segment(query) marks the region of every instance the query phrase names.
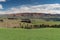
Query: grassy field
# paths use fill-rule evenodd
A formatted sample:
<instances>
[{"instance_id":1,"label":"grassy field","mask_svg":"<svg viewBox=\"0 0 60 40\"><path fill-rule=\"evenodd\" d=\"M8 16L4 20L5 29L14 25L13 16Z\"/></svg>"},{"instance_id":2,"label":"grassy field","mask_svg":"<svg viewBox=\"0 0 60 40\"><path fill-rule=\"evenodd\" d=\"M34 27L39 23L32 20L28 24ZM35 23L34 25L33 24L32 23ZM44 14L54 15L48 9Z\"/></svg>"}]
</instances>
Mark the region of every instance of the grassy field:
<instances>
[{"instance_id":1,"label":"grassy field","mask_svg":"<svg viewBox=\"0 0 60 40\"><path fill-rule=\"evenodd\" d=\"M51 21L46 21L42 19L32 19L32 24L41 25L39 24L44 24L53 25L57 24L58 26L60 23L60 21L55 21L49 20Z\"/></svg>"},{"instance_id":2,"label":"grassy field","mask_svg":"<svg viewBox=\"0 0 60 40\"><path fill-rule=\"evenodd\" d=\"M6 29L8 28L0 28L0 40L60 40L60 28L47 28L35 29L21 29L17 28L19 29L15 28L17 29L10 28Z\"/></svg>"}]
</instances>

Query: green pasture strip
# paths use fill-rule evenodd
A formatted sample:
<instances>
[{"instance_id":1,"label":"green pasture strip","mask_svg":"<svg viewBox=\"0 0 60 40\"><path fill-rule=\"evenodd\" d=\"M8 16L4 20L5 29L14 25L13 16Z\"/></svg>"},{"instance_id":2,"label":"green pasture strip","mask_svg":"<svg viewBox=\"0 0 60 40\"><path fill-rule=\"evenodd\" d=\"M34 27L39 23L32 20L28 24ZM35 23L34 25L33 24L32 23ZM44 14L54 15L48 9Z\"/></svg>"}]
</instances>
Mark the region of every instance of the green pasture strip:
<instances>
[{"instance_id":1,"label":"green pasture strip","mask_svg":"<svg viewBox=\"0 0 60 40\"><path fill-rule=\"evenodd\" d=\"M34 29L26 29L14 28L0 28L0 40L60 40L60 28L46 28Z\"/></svg>"}]
</instances>

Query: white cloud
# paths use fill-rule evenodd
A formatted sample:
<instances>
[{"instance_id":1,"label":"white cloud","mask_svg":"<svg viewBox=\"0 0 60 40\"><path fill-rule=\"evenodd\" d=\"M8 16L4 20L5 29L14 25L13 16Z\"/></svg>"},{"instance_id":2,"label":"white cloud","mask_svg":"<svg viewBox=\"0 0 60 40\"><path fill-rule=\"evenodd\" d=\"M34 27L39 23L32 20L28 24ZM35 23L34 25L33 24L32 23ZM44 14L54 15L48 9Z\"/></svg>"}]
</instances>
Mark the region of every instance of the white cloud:
<instances>
[{"instance_id":1,"label":"white cloud","mask_svg":"<svg viewBox=\"0 0 60 40\"><path fill-rule=\"evenodd\" d=\"M7 0L0 0L0 2L5 2Z\"/></svg>"},{"instance_id":2,"label":"white cloud","mask_svg":"<svg viewBox=\"0 0 60 40\"><path fill-rule=\"evenodd\" d=\"M23 13L27 12L32 13L60 13L60 4L42 4L44 5L39 5L31 6L25 5L21 6L18 8L12 8L9 10L11 14L12 13Z\"/></svg>"},{"instance_id":3,"label":"white cloud","mask_svg":"<svg viewBox=\"0 0 60 40\"><path fill-rule=\"evenodd\" d=\"M3 9L3 7L1 3L0 5L0 9ZM0 0L0 2L5 2L7 0Z\"/></svg>"},{"instance_id":4,"label":"white cloud","mask_svg":"<svg viewBox=\"0 0 60 40\"><path fill-rule=\"evenodd\" d=\"M27 13L25 12L32 13L47 13L56 14L60 14L60 4L45 4L41 5L33 5L35 6L28 5L30 6L26 5L23 5L16 8L15 7L11 8L8 10L3 12L3 14L7 14L5 13L9 14L14 13ZM2 7L1 6L1 8L2 8Z\"/></svg>"},{"instance_id":5,"label":"white cloud","mask_svg":"<svg viewBox=\"0 0 60 40\"><path fill-rule=\"evenodd\" d=\"M3 9L3 7L0 3L0 9Z\"/></svg>"},{"instance_id":6,"label":"white cloud","mask_svg":"<svg viewBox=\"0 0 60 40\"><path fill-rule=\"evenodd\" d=\"M3 9L3 7L1 3L0 5L0 9ZM6 0L0 0L0 2L6 2Z\"/></svg>"}]
</instances>

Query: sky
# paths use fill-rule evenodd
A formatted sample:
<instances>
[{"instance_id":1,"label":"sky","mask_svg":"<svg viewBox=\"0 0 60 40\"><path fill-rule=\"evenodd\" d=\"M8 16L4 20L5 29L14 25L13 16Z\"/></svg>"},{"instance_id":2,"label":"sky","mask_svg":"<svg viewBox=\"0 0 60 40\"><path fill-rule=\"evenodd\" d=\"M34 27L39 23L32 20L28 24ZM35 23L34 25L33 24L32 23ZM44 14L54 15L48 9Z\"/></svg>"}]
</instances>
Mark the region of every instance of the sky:
<instances>
[{"instance_id":1,"label":"sky","mask_svg":"<svg viewBox=\"0 0 60 40\"><path fill-rule=\"evenodd\" d=\"M33 13L49 13L53 14L51 13L56 14L60 14L60 0L0 0L0 14L5 14L18 13L28 13L26 12Z\"/></svg>"}]
</instances>

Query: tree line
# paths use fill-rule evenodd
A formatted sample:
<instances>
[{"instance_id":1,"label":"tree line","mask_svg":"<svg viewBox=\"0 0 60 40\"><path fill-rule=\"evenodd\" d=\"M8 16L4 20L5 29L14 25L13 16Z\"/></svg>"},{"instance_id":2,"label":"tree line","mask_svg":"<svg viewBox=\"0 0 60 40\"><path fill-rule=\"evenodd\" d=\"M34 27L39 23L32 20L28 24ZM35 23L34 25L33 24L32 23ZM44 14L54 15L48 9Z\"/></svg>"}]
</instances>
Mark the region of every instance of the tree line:
<instances>
[{"instance_id":1,"label":"tree line","mask_svg":"<svg viewBox=\"0 0 60 40\"><path fill-rule=\"evenodd\" d=\"M43 24L37 25L31 25L27 24L26 26L14 27L15 28L21 28L28 29L39 28L60 28L60 23L58 26L57 24L53 25L50 25L46 24L48 25Z\"/></svg>"}]
</instances>

